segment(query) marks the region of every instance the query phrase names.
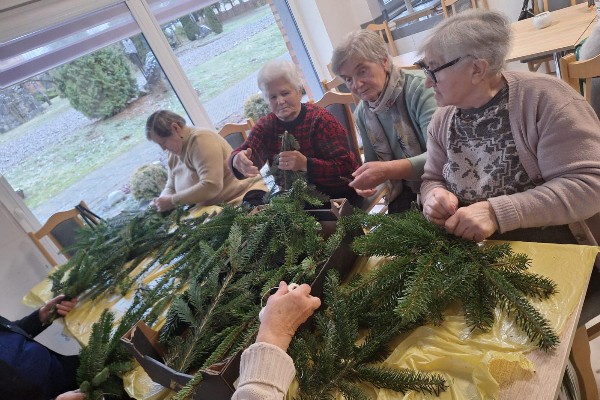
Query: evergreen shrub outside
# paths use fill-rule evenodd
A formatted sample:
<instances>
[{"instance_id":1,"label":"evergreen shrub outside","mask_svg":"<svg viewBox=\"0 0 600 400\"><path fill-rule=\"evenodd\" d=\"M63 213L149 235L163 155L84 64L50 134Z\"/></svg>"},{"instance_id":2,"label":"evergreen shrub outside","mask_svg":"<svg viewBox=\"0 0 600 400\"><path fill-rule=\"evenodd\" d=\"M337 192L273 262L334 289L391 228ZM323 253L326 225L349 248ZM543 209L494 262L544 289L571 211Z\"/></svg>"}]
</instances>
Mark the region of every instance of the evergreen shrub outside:
<instances>
[{"instance_id":1,"label":"evergreen shrub outside","mask_svg":"<svg viewBox=\"0 0 600 400\"><path fill-rule=\"evenodd\" d=\"M268 105L263 97L259 94L255 94L248 97L244 104L244 116L247 118L251 118L255 121L258 121L262 117L268 115L271 111Z\"/></svg>"},{"instance_id":2,"label":"evergreen shrub outside","mask_svg":"<svg viewBox=\"0 0 600 400\"><path fill-rule=\"evenodd\" d=\"M198 26L195 20L191 14L180 18L180 22L183 28L183 30L187 38L191 41L195 41L197 38Z\"/></svg>"},{"instance_id":3,"label":"evergreen shrub outside","mask_svg":"<svg viewBox=\"0 0 600 400\"><path fill-rule=\"evenodd\" d=\"M206 22L207 26L216 34L219 34L223 32L223 26L215 14L212 8L213 7L206 7L204 10L204 15Z\"/></svg>"},{"instance_id":4,"label":"evergreen shrub outside","mask_svg":"<svg viewBox=\"0 0 600 400\"><path fill-rule=\"evenodd\" d=\"M137 200L150 200L160 195L167 181L167 171L162 165L150 164L146 164L137 169L133 174L130 180L130 186L133 197Z\"/></svg>"},{"instance_id":5,"label":"evergreen shrub outside","mask_svg":"<svg viewBox=\"0 0 600 400\"><path fill-rule=\"evenodd\" d=\"M107 47L71 62L57 69L53 76L62 97L66 97L73 108L79 111L89 118L107 118L117 114L126 108L129 101L138 94L136 82L132 77L130 68L122 52L112 47Z\"/></svg>"}]
</instances>

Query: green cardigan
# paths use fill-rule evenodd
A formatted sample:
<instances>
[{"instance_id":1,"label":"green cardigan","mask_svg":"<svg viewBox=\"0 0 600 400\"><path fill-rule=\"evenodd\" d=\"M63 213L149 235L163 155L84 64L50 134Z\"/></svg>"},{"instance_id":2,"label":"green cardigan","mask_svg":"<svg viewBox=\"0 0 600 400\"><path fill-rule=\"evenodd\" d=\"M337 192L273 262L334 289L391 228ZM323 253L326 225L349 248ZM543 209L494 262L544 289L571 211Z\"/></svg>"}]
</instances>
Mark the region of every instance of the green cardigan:
<instances>
[{"instance_id":1,"label":"green cardigan","mask_svg":"<svg viewBox=\"0 0 600 400\"><path fill-rule=\"evenodd\" d=\"M432 116L437 106L434 97L434 91L425 87L425 76L423 72L419 70L402 70L405 79L402 98L406 103L414 131L416 133L423 152L422 154L408 158L406 156L402 150L393 127L391 112L380 113L378 116L390 144L391 149L395 159L408 159L412 165L415 173L414 180L419 180L423 172L426 159L426 151L427 129ZM365 161L377 161L378 159L373 147L368 138L367 131L365 125L365 107L367 107L364 101L361 101L355 110L355 119L362 139Z\"/></svg>"}]
</instances>

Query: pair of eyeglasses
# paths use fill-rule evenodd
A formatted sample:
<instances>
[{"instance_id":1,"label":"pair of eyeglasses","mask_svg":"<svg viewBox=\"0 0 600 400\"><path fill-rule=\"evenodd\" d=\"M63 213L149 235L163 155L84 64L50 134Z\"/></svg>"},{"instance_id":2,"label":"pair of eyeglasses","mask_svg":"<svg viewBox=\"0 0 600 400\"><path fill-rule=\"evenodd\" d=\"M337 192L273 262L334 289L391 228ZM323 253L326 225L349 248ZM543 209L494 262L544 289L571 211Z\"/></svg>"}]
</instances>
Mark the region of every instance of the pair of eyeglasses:
<instances>
[{"instance_id":1,"label":"pair of eyeglasses","mask_svg":"<svg viewBox=\"0 0 600 400\"><path fill-rule=\"evenodd\" d=\"M452 66L456 64L461 60L472 55L464 55L446 63L436 68L431 69L425 64L424 60L419 60L413 64L419 66L432 81L437 85L437 79L435 73Z\"/></svg>"}]
</instances>

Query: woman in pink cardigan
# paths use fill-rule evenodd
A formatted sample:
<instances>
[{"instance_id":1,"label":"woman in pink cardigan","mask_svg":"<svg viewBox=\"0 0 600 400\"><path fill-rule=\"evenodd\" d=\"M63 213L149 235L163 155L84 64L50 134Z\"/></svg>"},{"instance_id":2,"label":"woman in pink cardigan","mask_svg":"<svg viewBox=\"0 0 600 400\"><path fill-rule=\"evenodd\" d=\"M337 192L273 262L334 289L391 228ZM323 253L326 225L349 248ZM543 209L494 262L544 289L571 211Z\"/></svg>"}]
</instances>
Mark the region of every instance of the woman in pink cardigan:
<instances>
[{"instance_id":1,"label":"woman in pink cardigan","mask_svg":"<svg viewBox=\"0 0 600 400\"><path fill-rule=\"evenodd\" d=\"M557 78L537 73L503 71L503 65L511 44L511 25L504 15L492 11L470 10L459 14L440 23L421 48L421 66L427 75L426 86L434 88L438 108L428 127L428 157L425 165L421 192L424 216L454 235L479 242L487 238L538 242L596 244L600 234L600 217L600 123L592 108L579 93Z\"/></svg>"}]
</instances>

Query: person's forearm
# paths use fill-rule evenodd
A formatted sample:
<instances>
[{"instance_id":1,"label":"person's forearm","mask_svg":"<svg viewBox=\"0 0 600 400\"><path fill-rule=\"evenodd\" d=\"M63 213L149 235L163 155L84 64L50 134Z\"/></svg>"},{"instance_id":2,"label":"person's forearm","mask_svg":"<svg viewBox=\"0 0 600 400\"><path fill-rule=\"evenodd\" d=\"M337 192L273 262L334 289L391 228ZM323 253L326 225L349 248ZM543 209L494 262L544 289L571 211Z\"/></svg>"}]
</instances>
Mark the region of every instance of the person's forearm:
<instances>
[{"instance_id":1,"label":"person's forearm","mask_svg":"<svg viewBox=\"0 0 600 400\"><path fill-rule=\"evenodd\" d=\"M415 171L411 162L407 159L402 159L398 160L392 160L384 163L386 170L386 175L388 179L393 180L416 180L420 179L420 175L415 175Z\"/></svg>"},{"instance_id":2,"label":"person's forearm","mask_svg":"<svg viewBox=\"0 0 600 400\"><path fill-rule=\"evenodd\" d=\"M287 353L279 348L273 345L265 343L255 343L243 352L241 362L237 390L232 396L232 400L278 400L283 399L295 374L293 362Z\"/></svg>"},{"instance_id":3,"label":"person's forearm","mask_svg":"<svg viewBox=\"0 0 600 400\"><path fill-rule=\"evenodd\" d=\"M39 315L39 309L38 309L27 316L17 321L13 321L15 325L22 329L33 337L34 337L41 333L48 325L44 326L40 320Z\"/></svg>"}]
</instances>

